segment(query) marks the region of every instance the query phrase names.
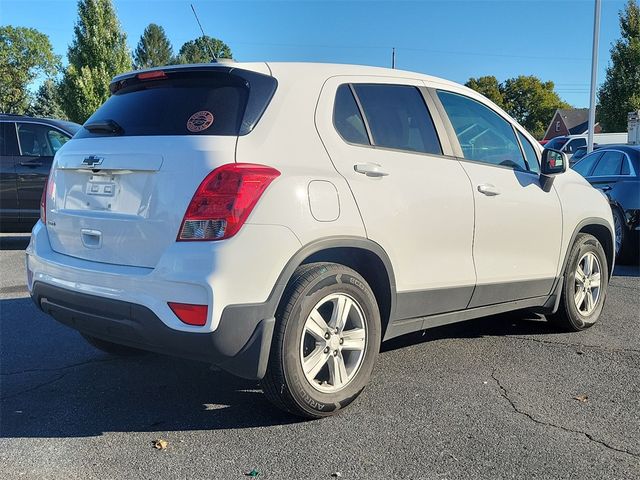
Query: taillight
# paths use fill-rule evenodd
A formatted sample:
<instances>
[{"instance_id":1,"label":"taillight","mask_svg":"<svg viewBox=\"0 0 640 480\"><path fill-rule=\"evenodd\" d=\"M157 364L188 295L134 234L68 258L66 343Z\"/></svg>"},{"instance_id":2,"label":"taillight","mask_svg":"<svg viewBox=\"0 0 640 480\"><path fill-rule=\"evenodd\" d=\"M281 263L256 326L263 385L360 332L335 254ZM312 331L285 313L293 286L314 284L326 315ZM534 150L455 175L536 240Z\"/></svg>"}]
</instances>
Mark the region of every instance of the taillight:
<instances>
[{"instance_id":1,"label":"taillight","mask_svg":"<svg viewBox=\"0 0 640 480\"><path fill-rule=\"evenodd\" d=\"M46 204L47 186L44 187L42 192L40 204L40 219L45 225L46 223ZM47 180L47 184L48 186L48 182Z\"/></svg>"},{"instance_id":2,"label":"taillight","mask_svg":"<svg viewBox=\"0 0 640 480\"><path fill-rule=\"evenodd\" d=\"M47 197L50 195L53 189L53 179L50 173L47 179L46 185L43 189L40 204L40 218L42 222L46 224Z\"/></svg>"},{"instance_id":3,"label":"taillight","mask_svg":"<svg viewBox=\"0 0 640 480\"><path fill-rule=\"evenodd\" d=\"M188 304L172 302L168 302L168 305L177 317L185 324L196 326L203 326L206 324L207 316L207 305Z\"/></svg>"},{"instance_id":4,"label":"taillight","mask_svg":"<svg viewBox=\"0 0 640 480\"><path fill-rule=\"evenodd\" d=\"M202 182L196 191L186 211L178 236L177 241L209 241L226 239L237 233L244 223L261 196L270 183L280 175L279 171L267 166L252 164L237 163L224 165L211 172Z\"/></svg>"}]
</instances>

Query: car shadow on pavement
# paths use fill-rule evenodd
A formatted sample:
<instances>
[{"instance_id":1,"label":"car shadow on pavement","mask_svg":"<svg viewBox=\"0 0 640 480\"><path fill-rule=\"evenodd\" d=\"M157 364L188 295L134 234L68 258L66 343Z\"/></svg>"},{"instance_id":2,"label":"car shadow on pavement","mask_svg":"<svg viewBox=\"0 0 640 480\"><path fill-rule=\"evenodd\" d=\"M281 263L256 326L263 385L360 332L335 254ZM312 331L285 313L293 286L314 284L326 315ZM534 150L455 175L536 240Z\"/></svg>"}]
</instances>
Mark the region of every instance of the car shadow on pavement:
<instances>
[{"instance_id":1,"label":"car shadow on pavement","mask_svg":"<svg viewBox=\"0 0 640 480\"><path fill-rule=\"evenodd\" d=\"M38 310L29 298L0 300L0 438L15 437L75 437L96 436L108 431L155 432L226 429L289 424L301 421L272 407L262 395L258 382L240 379L220 371L213 370L206 364L149 353L131 357L116 357L105 354L88 345L77 332L61 325Z\"/></svg>"},{"instance_id":2,"label":"car shadow on pavement","mask_svg":"<svg viewBox=\"0 0 640 480\"><path fill-rule=\"evenodd\" d=\"M150 353L135 357L116 357L105 354L88 345L77 332L59 324L55 320L39 311L28 297L0 300L0 437L75 437L96 436L106 432L160 432L198 430L236 429L297 423L300 419L281 412L270 405L261 393L258 382L240 379L220 371L215 371L205 364ZM550 334L556 332L544 317L520 311L440 327L393 339L383 344L382 352L442 339ZM623 270L622 275L640 276L637 269Z\"/></svg>"},{"instance_id":3,"label":"car shadow on pavement","mask_svg":"<svg viewBox=\"0 0 640 480\"><path fill-rule=\"evenodd\" d=\"M132 357L113 357L93 349L76 332L61 325L38 310L27 297L0 301L0 437L79 437L94 436L111 431L144 432L231 429L290 424L301 421L272 407L261 393L258 382L240 379L220 371L215 371L205 364L150 353ZM488 321L467 322L430 330L426 336L412 335L393 340L384 345L383 351L434 339L503 334L543 333L549 330L546 322L538 320L523 320L522 313L493 317Z\"/></svg>"},{"instance_id":4,"label":"car shadow on pavement","mask_svg":"<svg viewBox=\"0 0 640 480\"><path fill-rule=\"evenodd\" d=\"M614 268L614 276L635 277L640 277L640 265L628 264L616 264Z\"/></svg>"}]
</instances>

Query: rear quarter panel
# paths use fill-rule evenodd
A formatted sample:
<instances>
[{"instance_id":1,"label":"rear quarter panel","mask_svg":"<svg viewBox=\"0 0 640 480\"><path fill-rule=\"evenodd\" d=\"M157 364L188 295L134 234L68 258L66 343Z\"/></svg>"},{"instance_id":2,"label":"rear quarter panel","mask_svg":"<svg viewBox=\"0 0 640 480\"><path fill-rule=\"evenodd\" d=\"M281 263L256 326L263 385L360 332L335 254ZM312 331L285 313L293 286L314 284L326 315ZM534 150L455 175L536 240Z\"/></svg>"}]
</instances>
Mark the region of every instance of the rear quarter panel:
<instances>
[{"instance_id":1,"label":"rear quarter panel","mask_svg":"<svg viewBox=\"0 0 640 480\"><path fill-rule=\"evenodd\" d=\"M318 69L313 67L296 69L296 75L287 74L285 66L276 64L272 66L274 76L278 81L278 88L269 106L255 129L247 135L238 137L236 161L269 165L280 171L281 175L270 185L247 220L247 224L266 224L286 226L295 234L303 245L327 236L344 235L366 237L364 226L350 189L346 181L334 168L316 129L315 112L320 92L327 76L318 74ZM312 215L309 194L309 183L317 180L332 183L337 192L338 212L337 218L327 221L319 221Z\"/></svg>"}]
</instances>

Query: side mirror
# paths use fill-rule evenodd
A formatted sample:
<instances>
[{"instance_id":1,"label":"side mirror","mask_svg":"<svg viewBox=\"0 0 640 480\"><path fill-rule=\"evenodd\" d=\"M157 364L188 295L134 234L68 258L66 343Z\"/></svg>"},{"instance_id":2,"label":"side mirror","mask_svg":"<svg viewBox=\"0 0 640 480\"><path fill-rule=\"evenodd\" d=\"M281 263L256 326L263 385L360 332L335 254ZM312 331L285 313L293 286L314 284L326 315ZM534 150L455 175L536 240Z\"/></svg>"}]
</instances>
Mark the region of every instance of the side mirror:
<instances>
[{"instance_id":1,"label":"side mirror","mask_svg":"<svg viewBox=\"0 0 640 480\"><path fill-rule=\"evenodd\" d=\"M554 178L557 175L565 172L567 168L568 162L566 154L560 151L552 149L544 149L542 153L541 166L541 174L540 176L542 189L546 192L550 191L553 184Z\"/></svg>"},{"instance_id":2,"label":"side mirror","mask_svg":"<svg viewBox=\"0 0 640 480\"><path fill-rule=\"evenodd\" d=\"M551 176L566 172L568 163L566 154L560 151L551 149L544 149L542 154L541 169L541 175Z\"/></svg>"}]
</instances>

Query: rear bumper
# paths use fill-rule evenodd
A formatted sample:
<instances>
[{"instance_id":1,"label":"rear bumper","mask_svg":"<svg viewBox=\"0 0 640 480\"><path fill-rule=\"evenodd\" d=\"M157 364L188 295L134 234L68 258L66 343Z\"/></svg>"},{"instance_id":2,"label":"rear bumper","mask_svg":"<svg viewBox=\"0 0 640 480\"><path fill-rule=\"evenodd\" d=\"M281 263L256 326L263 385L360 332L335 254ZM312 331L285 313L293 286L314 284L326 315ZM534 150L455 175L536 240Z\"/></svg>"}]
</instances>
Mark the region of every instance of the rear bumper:
<instances>
[{"instance_id":1,"label":"rear bumper","mask_svg":"<svg viewBox=\"0 0 640 480\"><path fill-rule=\"evenodd\" d=\"M212 363L240 377L259 380L265 372L278 297L269 294L275 287L283 267L299 247L299 243L289 230L282 226L245 225L235 238L222 242L177 243L169 248L154 269L94 262L61 254L52 250L46 227L39 221L33 229L30 243L26 251L27 285L37 306L64 324L89 335L119 344ZM181 322L168 306L169 301L208 306L209 318L204 326L192 326ZM257 249L255 245L262 245L265 250Z\"/></svg>"},{"instance_id":2,"label":"rear bumper","mask_svg":"<svg viewBox=\"0 0 640 480\"><path fill-rule=\"evenodd\" d=\"M148 308L137 304L77 292L40 282L34 282L30 295L37 306L60 322L85 334L115 343L160 353L212 363L237 376L252 379L261 379L266 371L275 318L256 319L262 313L261 305L229 307L217 330L211 333L197 333L177 331L168 327Z\"/></svg>"}]
</instances>

